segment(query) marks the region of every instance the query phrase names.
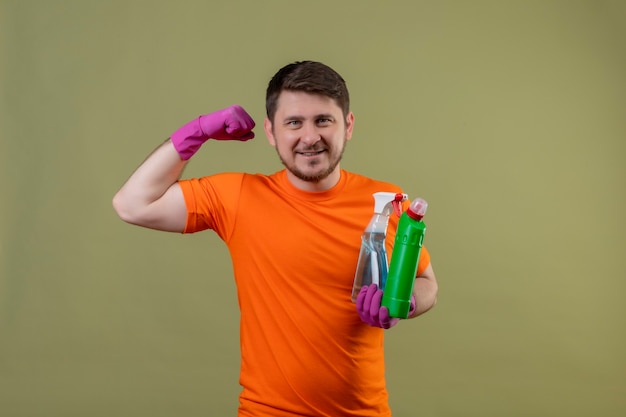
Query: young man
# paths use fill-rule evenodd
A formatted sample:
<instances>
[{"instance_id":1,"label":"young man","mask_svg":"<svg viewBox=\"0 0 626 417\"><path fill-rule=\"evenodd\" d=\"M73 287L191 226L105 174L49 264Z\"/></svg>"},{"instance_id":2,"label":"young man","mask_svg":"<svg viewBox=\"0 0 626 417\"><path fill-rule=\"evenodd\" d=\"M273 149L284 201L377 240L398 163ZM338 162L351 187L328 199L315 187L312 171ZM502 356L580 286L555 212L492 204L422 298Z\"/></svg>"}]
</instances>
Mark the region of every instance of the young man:
<instances>
[{"instance_id":1,"label":"young man","mask_svg":"<svg viewBox=\"0 0 626 417\"><path fill-rule=\"evenodd\" d=\"M240 106L232 106L198 118L183 126L145 160L114 197L113 204L119 216L126 222L163 231L191 233L207 229L213 229L228 246L232 258L241 314L240 332L241 355L239 416L390 416L384 373L383 330L399 323L381 304L382 291L374 286L362 288L356 306L351 300L351 292L360 246L360 237L373 213L373 192L401 192L400 187L341 170L340 160L353 131L354 115L349 109L348 90L342 77L326 65L317 62L305 61L287 65L277 72L267 87L264 131L285 168L271 175L223 173L196 179L178 180L187 161L207 139L245 141L253 138L254 121ZM410 318L416 317L434 307L438 289L428 251L423 248L417 275ZM387 244L390 253L398 218L391 218Z\"/></svg>"}]
</instances>

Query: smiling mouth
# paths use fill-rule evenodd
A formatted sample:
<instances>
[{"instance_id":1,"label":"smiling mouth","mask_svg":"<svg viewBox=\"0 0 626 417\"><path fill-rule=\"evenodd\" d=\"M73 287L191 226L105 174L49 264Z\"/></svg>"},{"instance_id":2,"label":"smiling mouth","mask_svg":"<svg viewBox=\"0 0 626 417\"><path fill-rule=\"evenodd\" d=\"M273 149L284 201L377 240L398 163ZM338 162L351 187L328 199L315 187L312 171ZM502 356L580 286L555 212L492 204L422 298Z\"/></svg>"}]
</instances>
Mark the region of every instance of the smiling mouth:
<instances>
[{"instance_id":1,"label":"smiling mouth","mask_svg":"<svg viewBox=\"0 0 626 417\"><path fill-rule=\"evenodd\" d=\"M300 152L295 152L298 154L307 157L311 157L319 155L326 151L327 150L318 150L320 151Z\"/></svg>"}]
</instances>

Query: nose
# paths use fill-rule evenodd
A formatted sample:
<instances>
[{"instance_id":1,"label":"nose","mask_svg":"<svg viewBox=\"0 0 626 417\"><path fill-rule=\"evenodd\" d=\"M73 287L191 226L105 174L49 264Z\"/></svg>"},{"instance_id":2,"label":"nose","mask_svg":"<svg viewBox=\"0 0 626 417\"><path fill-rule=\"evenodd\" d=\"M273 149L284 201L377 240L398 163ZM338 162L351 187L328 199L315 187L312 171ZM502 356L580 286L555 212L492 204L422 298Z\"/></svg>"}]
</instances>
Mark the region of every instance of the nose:
<instances>
[{"instance_id":1,"label":"nose","mask_svg":"<svg viewBox=\"0 0 626 417\"><path fill-rule=\"evenodd\" d=\"M308 123L303 126L301 133L300 141L306 145L309 146L314 144L321 140L321 136L317 128L314 124L308 124Z\"/></svg>"}]
</instances>

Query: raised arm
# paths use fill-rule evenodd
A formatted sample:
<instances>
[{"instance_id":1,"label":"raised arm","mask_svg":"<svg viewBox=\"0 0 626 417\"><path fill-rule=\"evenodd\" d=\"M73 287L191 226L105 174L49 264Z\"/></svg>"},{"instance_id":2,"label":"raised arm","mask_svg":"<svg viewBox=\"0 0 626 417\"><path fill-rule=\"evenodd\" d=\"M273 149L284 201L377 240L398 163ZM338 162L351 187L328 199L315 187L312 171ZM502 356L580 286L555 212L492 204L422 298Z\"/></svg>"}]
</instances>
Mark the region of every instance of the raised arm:
<instances>
[{"instance_id":1,"label":"raised arm","mask_svg":"<svg viewBox=\"0 0 626 417\"><path fill-rule=\"evenodd\" d=\"M182 192L177 182L181 175L187 161L200 147L208 139L245 141L253 138L254 121L242 107L236 105L196 118L180 128L163 144L152 153L148 157L131 176L113 198L113 207L121 219L129 223L158 230L174 232L183 232L186 223L187 211Z\"/></svg>"}]
</instances>

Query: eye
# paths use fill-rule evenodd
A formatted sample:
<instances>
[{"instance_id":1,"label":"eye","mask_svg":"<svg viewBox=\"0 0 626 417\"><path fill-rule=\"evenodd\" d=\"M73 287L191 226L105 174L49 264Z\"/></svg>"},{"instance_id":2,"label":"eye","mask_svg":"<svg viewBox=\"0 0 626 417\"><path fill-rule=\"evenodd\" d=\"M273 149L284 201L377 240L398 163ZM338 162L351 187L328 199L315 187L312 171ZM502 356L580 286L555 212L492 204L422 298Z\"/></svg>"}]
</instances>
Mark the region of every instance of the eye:
<instances>
[{"instance_id":1,"label":"eye","mask_svg":"<svg viewBox=\"0 0 626 417\"><path fill-rule=\"evenodd\" d=\"M291 127L296 127L300 125L301 123L301 121L297 120L289 120L285 122L285 125Z\"/></svg>"},{"instance_id":2,"label":"eye","mask_svg":"<svg viewBox=\"0 0 626 417\"><path fill-rule=\"evenodd\" d=\"M333 120L330 118L324 117L322 117L317 119L317 124L319 125L326 126L331 124Z\"/></svg>"}]
</instances>

